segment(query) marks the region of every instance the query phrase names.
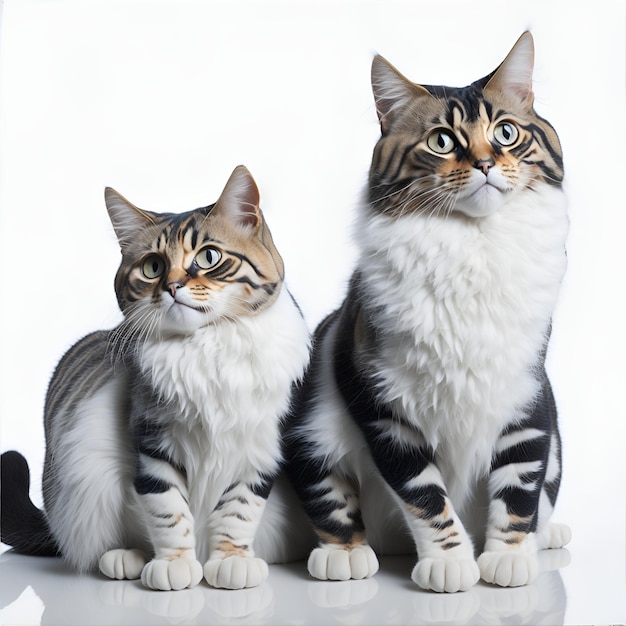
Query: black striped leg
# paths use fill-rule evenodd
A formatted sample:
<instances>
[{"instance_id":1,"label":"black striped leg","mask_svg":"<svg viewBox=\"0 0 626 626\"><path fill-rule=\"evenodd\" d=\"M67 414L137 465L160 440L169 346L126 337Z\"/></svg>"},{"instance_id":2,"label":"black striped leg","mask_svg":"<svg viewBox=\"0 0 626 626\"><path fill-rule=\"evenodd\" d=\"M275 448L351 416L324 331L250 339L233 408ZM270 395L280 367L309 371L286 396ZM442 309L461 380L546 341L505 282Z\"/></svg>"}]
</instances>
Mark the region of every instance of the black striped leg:
<instances>
[{"instance_id":1,"label":"black striped leg","mask_svg":"<svg viewBox=\"0 0 626 626\"><path fill-rule=\"evenodd\" d=\"M310 575L321 580L338 580L361 579L371 577L378 571L378 561L374 552L367 542L359 504L358 490L355 481L347 478L340 473L329 467L319 458L294 457L290 465L290 478L311 521L319 539L319 544L310 554L307 565Z\"/></svg>"},{"instance_id":2,"label":"black striped leg","mask_svg":"<svg viewBox=\"0 0 626 626\"><path fill-rule=\"evenodd\" d=\"M183 474L164 459L150 457L140 452L135 480L135 487L143 512L144 521L150 538L154 554L152 560L146 564L141 574L142 583L147 587L160 590L181 589L197 585L202 578L202 567L196 558L195 547L194 521L189 507L186 480Z\"/></svg>"},{"instance_id":3,"label":"black striped leg","mask_svg":"<svg viewBox=\"0 0 626 626\"><path fill-rule=\"evenodd\" d=\"M152 559L140 550L119 548L108 551L101 557L99 565L102 573L111 578L122 579L140 578L145 587L157 590L175 590L196 586L202 578L202 568L195 555L195 541L193 517L189 509L185 477L166 460L139 453L134 484L142 516L142 522L148 534L153 552Z\"/></svg>"},{"instance_id":4,"label":"black striped leg","mask_svg":"<svg viewBox=\"0 0 626 626\"><path fill-rule=\"evenodd\" d=\"M571 539L571 530L566 524L550 522L550 517L554 508L560 487L562 466L561 441L558 426L556 406L554 400L550 384L546 376L544 382L542 396L539 405L543 404L550 417L551 432L550 439L550 447L543 486L539 501L538 514L537 545L539 549L551 549L560 548L568 544Z\"/></svg>"},{"instance_id":5,"label":"black striped leg","mask_svg":"<svg viewBox=\"0 0 626 626\"><path fill-rule=\"evenodd\" d=\"M560 484L561 474L561 444L558 432L555 428L551 436L550 449L543 488L540 496L539 503L537 538L538 549L558 549L568 544L571 539L571 531L568 525L561 523L550 522L550 517L554 508Z\"/></svg>"},{"instance_id":6,"label":"black striped leg","mask_svg":"<svg viewBox=\"0 0 626 626\"><path fill-rule=\"evenodd\" d=\"M210 535L210 556L204 567L204 575L208 583L214 587L230 589L239 589L257 586L268 577L268 565L263 559L255 557L253 549L253 541L261 519L272 484L273 479L264 477L254 484L248 484L241 482L234 483L225 491L208 521L208 531Z\"/></svg>"},{"instance_id":7,"label":"black striped leg","mask_svg":"<svg viewBox=\"0 0 626 626\"><path fill-rule=\"evenodd\" d=\"M391 487L401 502L407 523L413 536L418 555L418 561L412 573L412 580L422 588L440 592L454 592L467 590L479 580L478 567L474 559L472 542L455 512L449 499L440 473L434 462L433 455L424 447L415 444L419 436L414 429L390 420L382 420L365 430L374 459L383 477Z\"/></svg>"},{"instance_id":8,"label":"black striped leg","mask_svg":"<svg viewBox=\"0 0 626 626\"><path fill-rule=\"evenodd\" d=\"M552 430L556 412L551 392L548 384L528 418L505 429L497 442L489 479L490 507L484 552L478 559L482 577L485 581L504 586L518 586L530 583L538 573L537 543L536 538L540 513L539 509L551 456ZM552 466L550 481L553 486L559 472ZM543 504L551 507L548 496ZM541 518L546 518L550 511L546 512Z\"/></svg>"}]
</instances>

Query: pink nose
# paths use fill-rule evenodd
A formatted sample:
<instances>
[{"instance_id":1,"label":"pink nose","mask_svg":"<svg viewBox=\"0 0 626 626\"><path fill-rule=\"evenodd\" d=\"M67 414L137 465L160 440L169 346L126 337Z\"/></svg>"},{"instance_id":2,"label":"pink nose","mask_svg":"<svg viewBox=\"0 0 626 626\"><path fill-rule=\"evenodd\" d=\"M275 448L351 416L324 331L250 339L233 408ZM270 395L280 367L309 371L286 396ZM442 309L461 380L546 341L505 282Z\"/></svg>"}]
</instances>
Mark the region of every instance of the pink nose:
<instances>
[{"instance_id":1,"label":"pink nose","mask_svg":"<svg viewBox=\"0 0 626 626\"><path fill-rule=\"evenodd\" d=\"M489 169L495 165L495 162L493 158L487 158L483 159L479 159L474 162L474 168L479 169L487 176Z\"/></svg>"},{"instance_id":2,"label":"pink nose","mask_svg":"<svg viewBox=\"0 0 626 626\"><path fill-rule=\"evenodd\" d=\"M166 284L166 286L173 298L175 298L177 289L184 286L184 284L180 281L172 281Z\"/></svg>"}]
</instances>

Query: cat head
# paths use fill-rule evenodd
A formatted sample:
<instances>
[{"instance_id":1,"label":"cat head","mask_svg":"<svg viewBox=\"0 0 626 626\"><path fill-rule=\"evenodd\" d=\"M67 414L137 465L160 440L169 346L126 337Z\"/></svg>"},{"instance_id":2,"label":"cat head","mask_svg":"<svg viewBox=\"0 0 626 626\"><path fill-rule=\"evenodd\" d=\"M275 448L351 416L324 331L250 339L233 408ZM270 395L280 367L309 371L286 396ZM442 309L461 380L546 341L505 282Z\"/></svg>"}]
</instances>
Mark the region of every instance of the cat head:
<instances>
[{"instance_id":1,"label":"cat head","mask_svg":"<svg viewBox=\"0 0 626 626\"><path fill-rule=\"evenodd\" d=\"M513 195L547 185L560 187L563 177L562 153L557 134L549 123L536 114L533 107L532 79L534 52L532 35L528 31L522 35L500 66L487 76L463 88L413 84L381 56L374 57L372 68L372 84L382 135L375 149L370 176L370 204L375 211L401 214L422 211L447 215L454 211L473 217L483 217L498 211Z\"/></svg>"},{"instance_id":2,"label":"cat head","mask_svg":"<svg viewBox=\"0 0 626 626\"><path fill-rule=\"evenodd\" d=\"M105 190L106 206L121 248L122 260L115 279L115 289L119 304L128 324L146 335L154 331L167 334L184 334L192 332L205 325L255 314L271 304L280 291L284 275L284 266L259 207L259 191L249 171L242 165L234 170L217 202L210 206L179 214L157 213L139 209L110 187Z\"/></svg>"}]
</instances>

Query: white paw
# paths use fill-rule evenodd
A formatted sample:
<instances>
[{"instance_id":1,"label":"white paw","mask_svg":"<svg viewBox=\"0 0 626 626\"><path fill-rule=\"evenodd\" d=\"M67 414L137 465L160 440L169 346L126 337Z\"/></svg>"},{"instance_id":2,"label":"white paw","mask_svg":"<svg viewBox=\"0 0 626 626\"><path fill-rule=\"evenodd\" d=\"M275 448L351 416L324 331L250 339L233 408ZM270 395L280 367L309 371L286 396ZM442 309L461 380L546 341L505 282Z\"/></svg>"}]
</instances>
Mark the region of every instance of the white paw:
<instances>
[{"instance_id":1,"label":"white paw","mask_svg":"<svg viewBox=\"0 0 626 626\"><path fill-rule=\"evenodd\" d=\"M316 548L310 554L307 565L310 576L322 580L344 580L369 578L377 572L379 566L377 558L372 548L368 545L362 545L349 550L338 549Z\"/></svg>"},{"instance_id":2,"label":"white paw","mask_svg":"<svg viewBox=\"0 0 626 626\"><path fill-rule=\"evenodd\" d=\"M421 588L438 592L454 593L460 591L466 591L475 585L480 577L479 569L477 563L470 559L459 560L436 558L425 558L419 560L413 570L411 578Z\"/></svg>"},{"instance_id":3,"label":"white paw","mask_svg":"<svg viewBox=\"0 0 626 626\"><path fill-rule=\"evenodd\" d=\"M269 572L267 563L262 559L254 557L245 557L237 555L233 555L222 559L212 559L206 562L204 566L204 576L209 585L216 588L233 589L241 589L255 587L259 585L266 580Z\"/></svg>"},{"instance_id":4,"label":"white paw","mask_svg":"<svg viewBox=\"0 0 626 626\"><path fill-rule=\"evenodd\" d=\"M537 541L539 549L556 549L561 548L566 545L571 541L572 534L570 528L566 524L558 523L549 523L538 535Z\"/></svg>"},{"instance_id":5,"label":"white paw","mask_svg":"<svg viewBox=\"0 0 626 626\"><path fill-rule=\"evenodd\" d=\"M178 590L195 587L202 579L202 567L200 563L194 559L180 558L171 560L161 559L155 559L146 564L141 574L141 581L145 587L156 590Z\"/></svg>"},{"instance_id":6,"label":"white paw","mask_svg":"<svg viewBox=\"0 0 626 626\"><path fill-rule=\"evenodd\" d=\"M134 549L115 549L106 552L101 558L99 562L99 570L106 576L110 578L119 580L128 579L130 580L139 578L144 567L148 560L147 556L144 552Z\"/></svg>"},{"instance_id":7,"label":"white paw","mask_svg":"<svg viewBox=\"0 0 626 626\"><path fill-rule=\"evenodd\" d=\"M531 583L537 575L539 570L538 559L536 553L528 553L511 550L509 551L496 551L484 552L478 559L481 577L484 581L504 587L513 587L525 585Z\"/></svg>"}]
</instances>

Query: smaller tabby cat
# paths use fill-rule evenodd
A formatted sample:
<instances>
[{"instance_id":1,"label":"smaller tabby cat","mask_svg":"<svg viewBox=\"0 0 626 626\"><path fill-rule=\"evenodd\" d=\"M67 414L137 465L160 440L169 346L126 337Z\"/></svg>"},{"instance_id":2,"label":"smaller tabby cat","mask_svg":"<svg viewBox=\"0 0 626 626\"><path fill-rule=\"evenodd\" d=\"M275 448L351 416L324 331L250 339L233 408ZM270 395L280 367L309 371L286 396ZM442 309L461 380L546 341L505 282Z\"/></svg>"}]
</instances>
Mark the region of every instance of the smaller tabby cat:
<instances>
[{"instance_id":1,"label":"smaller tabby cat","mask_svg":"<svg viewBox=\"0 0 626 626\"><path fill-rule=\"evenodd\" d=\"M289 419L285 445L289 474L320 538L308 561L309 574L320 579L365 578L378 571L376 552L401 552L414 545L419 556L411 577L421 588L449 592L469 589L479 578L506 587L532 582L538 570L537 549L560 547L570 540L567 526L548 523L559 488L561 472L560 441L554 399L544 366L552 316L566 264L565 242L568 229L561 148L553 127L534 112L532 82L534 49L531 34L525 32L496 71L464 88L412 84L380 56L373 59L372 83L382 134L374 150L369 182L356 229L360 255L344 304L319 325L314 336L312 358Z\"/></svg>"},{"instance_id":2,"label":"smaller tabby cat","mask_svg":"<svg viewBox=\"0 0 626 626\"><path fill-rule=\"evenodd\" d=\"M289 406L293 384L302 376L309 354L309 333L300 311L283 282L284 266L260 209L258 189L246 167L236 168L216 204L181 214L159 214L138 209L112 189L105 191L108 212L121 247L122 260L114 283L124 320L116 329L89 334L70 349L59 363L49 387L45 405L46 455L43 482L45 514L34 507L28 498L28 467L16 451L3 454L2 540L22 552L33 554L59 554L80 571L96 568L113 579L140 578L146 587L163 590L193 587L204 577L215 588L241 588L259 585L269 573L266 561L255 556L253 544L280 459L280 428ZM281 552L282 529L265 531L261 552L274 558Z\"/></svg>"}]
</instances>

